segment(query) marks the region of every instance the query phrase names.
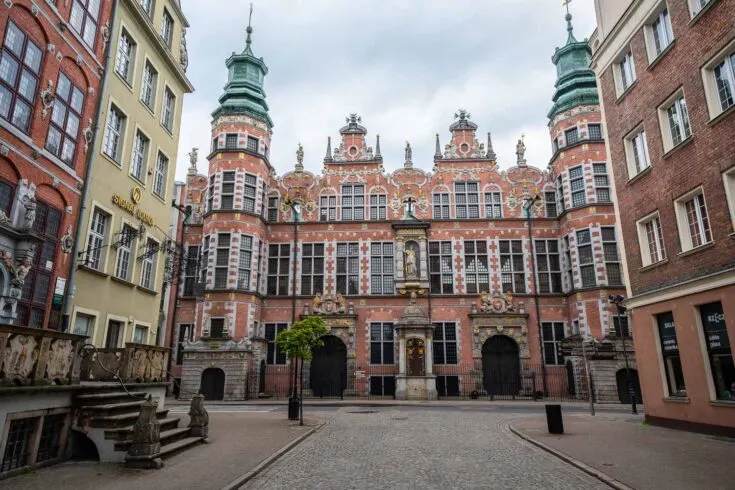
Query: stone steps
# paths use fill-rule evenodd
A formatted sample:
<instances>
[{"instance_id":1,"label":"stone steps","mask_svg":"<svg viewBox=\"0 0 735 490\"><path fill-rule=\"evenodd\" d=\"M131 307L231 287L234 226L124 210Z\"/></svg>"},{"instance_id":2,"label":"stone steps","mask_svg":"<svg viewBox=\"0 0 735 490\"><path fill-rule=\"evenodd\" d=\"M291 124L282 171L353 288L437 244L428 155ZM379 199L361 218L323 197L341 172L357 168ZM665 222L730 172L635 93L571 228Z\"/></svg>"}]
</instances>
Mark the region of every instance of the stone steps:
<instances>
[{"instance_id":1,"label":"stone steps","mask_svg":"<svg viewBox=\"0 0 735 490\"><path fill-rule=\"evenodd\" d=\"M137 400L124 402L94 405L82 405L81 410L87 413L94 417L100 417L118 415L132 413L138 413L140 406L144 403L144 399Z\"/></svg>"},{"instance_id":2,"label":"stone steps","mask_svg":"<svg viewBox=\"0 0 735 490\"><path fill-rule=\"evenodd\" d=\"M187 437L162 447L161 450L160 457L164 458L172 456L185 449L196 444L203 442L205 438L201 437Z\"/></svg>"},{"instance_id":3,"label":"stone steps","mask_svg":"<svg viewBox=\"0 0 735 490\"><path fill-rule=\"evenodd\" d=\"M102 416L92 417L91 422L91 427L96 428L101 428L105 429L110 428L118 428L130 426L135 424L139 417L139 410L134 412L126 413L125 414ZM165 409L156 411L156 416L159 421L166 418L170 410Z\"/></svg>"},{"instance_id":4,"label":"stone steps","mask_svg":"<svg viewBox=\"0 0 735 490\"><path fill-rule=\"evenodd\" d=\"M100 405L125 402L126 401L137 398L144 399L147 393L139 391L132 391L128 393L123 391L115 391L117 392L83 394L75 396L74 400L82 405L87 406Z\"/></svg>"},{"instance_id":5,"label":"stone steps","mask_svg":"<svg viewBox=\"0 0 735 490\"><path fill-rule=\"evenodd\" d=\"M133 429L133 425L124 427L114 428L105 430L105 439L109 440L122 441L129 439ZM177 428L181 419L177 417L172 417L159 420L161 432L167 431L171 429Z\"/></svg>"},{"instance_id":6,"label":"stone steps","mask_svg":"<svg viewBox=\"0 0 735 490\"><path fill-rule=\"evenodd\" d=\"M168 430L161 430L160 435L160 441L162 446L161 451L162 451L168 446L189 437L190 428L186 427L176 427ZM127 451L133 439L127 439L115 443L115 451ZM132 432L127 435L132 436Z\"/></svg>"}]
</instances>

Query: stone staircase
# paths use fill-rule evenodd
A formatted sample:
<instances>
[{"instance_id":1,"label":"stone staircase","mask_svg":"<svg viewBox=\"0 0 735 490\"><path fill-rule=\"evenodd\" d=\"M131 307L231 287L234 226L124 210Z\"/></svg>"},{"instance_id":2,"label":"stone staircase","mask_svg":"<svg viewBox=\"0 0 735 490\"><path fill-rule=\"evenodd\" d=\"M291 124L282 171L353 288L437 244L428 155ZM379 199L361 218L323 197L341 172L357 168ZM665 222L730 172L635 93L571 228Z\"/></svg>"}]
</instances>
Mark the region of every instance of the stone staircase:
<instances>
[{"instance_id":1,"label":"stone staircase","mask_svg":"<svg viewBox=\"0 0 735 490\"><path fill-rule=\"evenodd\" d=\"M75 410L78 415L76 429L82 432L95 443L99 454L100 462L125 462L127 453L133 442L133 429L140 416L142 406L146 402L147 392L133 391L129 394L123 391L112 391L110 392L79 394L74 399ZM180 427L180 417L170 416L169 410L160 408L161 403L154 413L160 428L160 451L155 458L164 459L199 443L204 442L206 438L192 435L192 429L188 427Z\"/></svg>"}]
</instances>

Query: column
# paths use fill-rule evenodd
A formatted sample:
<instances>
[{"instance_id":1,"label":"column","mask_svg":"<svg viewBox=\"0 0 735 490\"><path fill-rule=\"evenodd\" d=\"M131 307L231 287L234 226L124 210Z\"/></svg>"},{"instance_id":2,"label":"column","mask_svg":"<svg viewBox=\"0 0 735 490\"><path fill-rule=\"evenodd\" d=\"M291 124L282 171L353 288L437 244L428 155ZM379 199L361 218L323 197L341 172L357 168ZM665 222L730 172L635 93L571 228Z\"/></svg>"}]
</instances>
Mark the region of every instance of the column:
<instances>
[{"instance_id":1,"label":"column","mask_svg":"<svg viewBox=\"0 0 735 490\"><path fill-rule=\"evenodd\" d=\"M405 336L401 335L399 342L399 374L404 375L406 374L406 341Z\"/></svg>"},{"instance_id":2,"label":"column","mask_svg":"<svg viewBox=\"0 0 735 490\"><path fill-rule=\"evenodd\" d=\"M431 337L425 337L425 371L427 375L433 374L433 343Z\"/></svg>"}]
</instances>

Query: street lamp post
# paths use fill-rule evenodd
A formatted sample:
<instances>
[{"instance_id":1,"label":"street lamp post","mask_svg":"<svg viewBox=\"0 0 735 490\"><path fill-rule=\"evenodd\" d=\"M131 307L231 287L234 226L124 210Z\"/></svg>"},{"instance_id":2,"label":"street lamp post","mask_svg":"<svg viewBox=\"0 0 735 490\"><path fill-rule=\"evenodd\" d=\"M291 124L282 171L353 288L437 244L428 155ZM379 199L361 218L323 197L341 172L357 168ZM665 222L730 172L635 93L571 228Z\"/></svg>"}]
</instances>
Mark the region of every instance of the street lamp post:
<instances>
[{"instance_id":1,"label":"street lamp post","mask_svg":"<svg viewBox=\"0 0 735 490\"><path fill-rule=\"evenodd\" d=\"M293 258L291 284L292 292L292 326L296 321L296 263L297 253L296 255L298 236L298 225L301 209L301 205L300 201L294 200L287 196L284 200L284 205L288 206L291 210L293 229L293 245L292 243ZM289 398L288 413L289 420L297 420L299 417L299 408L302 402L297 394L298 360L292 358L291 367L293 373L293 377L289 376L291 389L291 397ZM302 362L302 371L303 369L303 359Z\"/></svg>"},{"instance_id":2,"label":"street lamp post","mask_svg":"<svg viewBox=\"0 0 735 490\"><path fill-rule=\"evenodd\" d=\"M540 310L538 288L538 282L536 278L536 269L534 247L532 232L532 228L533 214L532 209L536 202L542 200L538 194L533 197L527 198L524 207L526 214L528 226L528 238L530 247L531 267L531 274L533 278L533 294L537 323L537 327L539 342L542 378L544 398L548 395L547 384L546 363L545 365Z\"/></svg>"},{"instance_id":3,"label":"street lamp post","mask_svg":"<svg viewBox=\"0 0 735 490\"><path fill-rule=\"evenodd\" d=\"M620 295L609 295L609 301L616 306L617 310L618 325L622 338L623 355L625 364L626 378L626 383L627 383L631 400L631 414L637 414L636 395L636 391L634 386L631 381L628 355L625 337L626 332L623 329L622 319L623 315L627 310L625 306L622 304L626 299Z\"/></svg>"}]
</instances>

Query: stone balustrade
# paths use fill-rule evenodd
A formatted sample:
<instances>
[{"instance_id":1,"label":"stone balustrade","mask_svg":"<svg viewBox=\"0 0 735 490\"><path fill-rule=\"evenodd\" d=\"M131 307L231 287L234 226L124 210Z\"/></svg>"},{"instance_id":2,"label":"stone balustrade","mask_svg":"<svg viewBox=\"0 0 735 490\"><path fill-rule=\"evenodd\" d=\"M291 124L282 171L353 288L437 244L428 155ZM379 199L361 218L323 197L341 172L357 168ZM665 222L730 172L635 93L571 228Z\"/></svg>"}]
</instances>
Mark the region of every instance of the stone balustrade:
<instances>
[{"instance_id":1,"label":"stone balustrade","mask_svg":"<svg viewBox=\"0 0 735 490\"><path fill-rule=\"evenodd\" d=\"M79 382L80 364L80 354L86 337L82 336L54 331L8 325L0 325L0 387L24 386L69 385Z\"/></svg>"},{"instance_id":2,"label":"stone balustrade","mask_svg":"<svg viewBox=\"0 0 735 490\"><path fill-rule=\"evenodd\" d=\"M124 382L159 382L167 380L167 368L171 349L156 346L134 343L126 343L125 348L108 348L98 349L88 348L84 350L81 366L81 381L113 381L118 379Z\"/></svg>"}]
</instances>

